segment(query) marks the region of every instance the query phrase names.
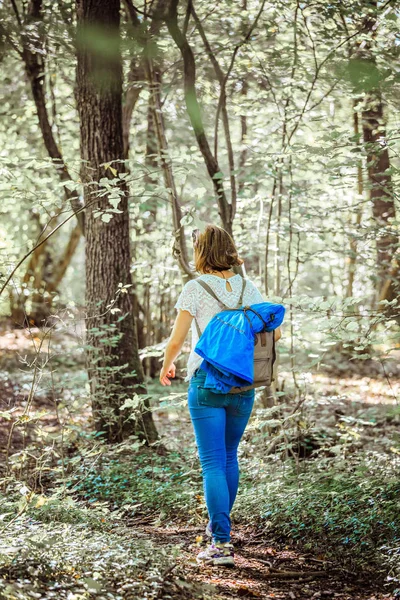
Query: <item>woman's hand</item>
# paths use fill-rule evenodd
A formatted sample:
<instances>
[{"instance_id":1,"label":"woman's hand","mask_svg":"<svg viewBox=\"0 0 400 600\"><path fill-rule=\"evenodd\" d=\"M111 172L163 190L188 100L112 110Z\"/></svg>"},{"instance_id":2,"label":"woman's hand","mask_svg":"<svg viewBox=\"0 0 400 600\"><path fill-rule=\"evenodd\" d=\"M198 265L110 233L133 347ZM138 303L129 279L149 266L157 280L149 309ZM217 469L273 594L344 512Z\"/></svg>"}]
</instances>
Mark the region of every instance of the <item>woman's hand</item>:
<instances>
[{"instance_id":1,"label":"woman's hand","mask_svg":"<svg viewBox=\"0 0 400 600\"><path fill-rule=\"evenodd\" d=\"M171 385L170 379L175 377L176 368L173 362L176 359L180 352L190 327L193 317L189 311L180 309L174 324L170 338L166 346L161 370L159 379L162 385Z\"/></svg>"},{"instance_id":2,"label":"woman's hand","mask_svg":"<svg viewBox=\"0 0 400 600\"><path fill-rule=\"evenodd\" d=\"M169 378L175 378L176 368L173 362L169 367L163 365L163 366L161 370L159 379L161 384L165 386L167 385L171 385L171 382Z\"/></svg>"}]
</instances>

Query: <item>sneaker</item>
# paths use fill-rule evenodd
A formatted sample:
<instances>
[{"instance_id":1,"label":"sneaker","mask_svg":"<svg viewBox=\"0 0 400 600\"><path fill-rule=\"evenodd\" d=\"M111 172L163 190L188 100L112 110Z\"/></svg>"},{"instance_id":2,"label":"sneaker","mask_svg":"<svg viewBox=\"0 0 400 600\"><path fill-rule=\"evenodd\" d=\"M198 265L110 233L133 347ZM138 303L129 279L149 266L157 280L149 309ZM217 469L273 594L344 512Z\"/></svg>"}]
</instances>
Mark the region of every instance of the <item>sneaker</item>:
<instances>
[{"instance_id":1,"label":"sneaker","mask_svg":"<svg viewBox=\"0 0 400 600\"><path fill-rule=\"evenodd\" d=\"M211 522L209 521L206 527L205 534L207 537L211 539L212 537L212 533Z\"/></svg>"},{"instance_id":2,"label":"sneaker","mask_svg":"<svg viewBox=\"0 0 400 600\"><path fill-rule=\"evenodd\" d=\"M210 545L203 551L198 554L196 558L197 562L200 563L217 566L217 565L228 566L234 566L234 550L233 545L229 542L215 542Z\"/></svg>"}]
</instances>

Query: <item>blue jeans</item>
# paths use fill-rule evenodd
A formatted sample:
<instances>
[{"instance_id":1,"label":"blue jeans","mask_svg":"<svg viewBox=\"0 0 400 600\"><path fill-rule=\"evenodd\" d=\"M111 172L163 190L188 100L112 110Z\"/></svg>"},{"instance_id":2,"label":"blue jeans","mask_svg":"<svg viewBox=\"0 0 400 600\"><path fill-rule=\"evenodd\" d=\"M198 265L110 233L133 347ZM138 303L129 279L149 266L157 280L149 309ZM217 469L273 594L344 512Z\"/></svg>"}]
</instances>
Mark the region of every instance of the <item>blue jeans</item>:
<instances>
[{"instance_id":1,"label":"blue jeans","mask_svg":"<svg viewBox=\"0 0 400 600\"><path fill-rule=\"evenodd\" d=\"M255 394L254 389L237 394L224 394L216 393L202 387L206 376L205 371L200 368L196 370L189 383L188 396L188 404L195 435L198 452L202 468L205 499L209 515L214 541L229 542L231 526L230 515L237 493L239 480L239 470L237 454L238 445L246 427L253 407Z\"/></svg>"}]
</instances>

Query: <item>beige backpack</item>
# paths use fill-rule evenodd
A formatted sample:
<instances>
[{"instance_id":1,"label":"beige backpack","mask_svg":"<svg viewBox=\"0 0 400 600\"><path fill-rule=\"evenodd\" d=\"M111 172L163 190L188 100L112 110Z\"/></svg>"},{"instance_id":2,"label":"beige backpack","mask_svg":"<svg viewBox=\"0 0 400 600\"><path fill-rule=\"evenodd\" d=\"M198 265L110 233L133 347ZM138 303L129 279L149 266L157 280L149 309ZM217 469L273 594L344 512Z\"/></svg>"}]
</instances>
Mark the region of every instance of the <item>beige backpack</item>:
<instances>
[{"instance_id":1,"label":"beige backpack","mask_svg":"<svg viewBox=\"0 0 400 600\"><path fill-rule=\"evenodd\" d=\"M229 393L240 393L244 391L263 386L270 386L273 380L273 366L276 358L275 345L275 331L263 331L255 335L254 358L254 384L242 387L232 387ZM229 308L219 299L209 285L200 279L196 280L211 296L217 300L219 304L223 307L221 312L228 310L237 310L241 308L246 284L246 280L242 277L242 291L236 308ZM201 335L201 330L195 317L195 323L199 338ZM247 305L245 308L249 308Z\"/></svg>"}]
</instances>

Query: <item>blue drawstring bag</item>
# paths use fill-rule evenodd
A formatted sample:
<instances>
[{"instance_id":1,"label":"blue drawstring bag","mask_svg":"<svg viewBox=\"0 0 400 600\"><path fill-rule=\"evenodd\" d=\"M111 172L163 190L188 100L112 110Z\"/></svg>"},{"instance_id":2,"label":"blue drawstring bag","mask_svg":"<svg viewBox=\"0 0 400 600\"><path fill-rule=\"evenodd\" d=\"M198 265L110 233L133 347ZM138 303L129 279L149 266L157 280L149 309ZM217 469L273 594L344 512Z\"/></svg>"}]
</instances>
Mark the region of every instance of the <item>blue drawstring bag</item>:
<instances>
[{"instance_id":1,"label":"blue drawstring bag","mask_svg":"<svg viewBox=\"0 0 400 600\"><path fill-rule=\"evenodd\" d=\"M225 310L215 315L208 324L195 347L195 352L204 359L200 366L207 374L204 387L219 393L227 393L233 388L251 386L254 380L254 343L256 334L265 331L272 331L282 324L285 312L283 305L265 302L232 310Z\"/></svg>"}]
</instances>

